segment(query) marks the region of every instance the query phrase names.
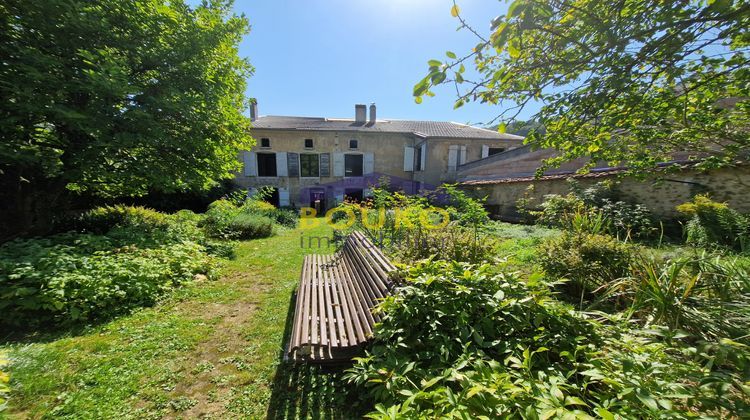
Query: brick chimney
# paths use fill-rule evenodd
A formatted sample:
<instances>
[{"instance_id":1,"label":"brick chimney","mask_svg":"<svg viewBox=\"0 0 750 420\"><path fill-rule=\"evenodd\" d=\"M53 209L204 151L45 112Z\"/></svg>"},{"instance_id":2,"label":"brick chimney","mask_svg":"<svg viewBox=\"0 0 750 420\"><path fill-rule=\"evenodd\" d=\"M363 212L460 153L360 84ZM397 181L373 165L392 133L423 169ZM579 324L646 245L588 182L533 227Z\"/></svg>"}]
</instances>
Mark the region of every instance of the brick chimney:
<instances>
[{"instance_id":1,"label":"brick chimney","mask_svg":"<svg viewBox=\"0 0 750 420\"><path fill-rule=\"evenodd\" d=\"M356 104L355 107L355 123L361 124L365 124L367 119L367 112L366 105L362 104Z\"/></svg>"}]
</instances>

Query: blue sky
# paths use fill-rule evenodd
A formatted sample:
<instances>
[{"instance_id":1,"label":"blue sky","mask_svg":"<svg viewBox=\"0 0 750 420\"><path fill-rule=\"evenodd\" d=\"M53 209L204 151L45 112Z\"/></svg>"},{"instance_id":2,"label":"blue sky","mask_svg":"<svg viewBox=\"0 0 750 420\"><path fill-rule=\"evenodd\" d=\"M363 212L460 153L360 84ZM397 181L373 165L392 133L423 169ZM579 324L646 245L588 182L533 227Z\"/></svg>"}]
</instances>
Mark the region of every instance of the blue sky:
<instances>
[{"instance_id":1,"label":"blue sky","mask_svg":"<svg viewBox=\"0 0 750 420\"><path fill-rule=\"evenodd\" d=\"M247 96L258 98L260 115L287 115L341 117L353 118L355 103L377 103L379 118L439 120L475 123L488 122L501 111L492 105L470 104L453 111L454 91L446 87L436 90L437 96L416 105L411 94L413 85L426 74L428 59L445 59L445 51L466 52L478 41L466 31L455 32L459 22L450 15L451 2L446 0L277 0L235 1L235 12L246 14L253 28L241 45L240 53L249 59L257 70L248 82ZM464 16L475 26L486 31L492 18L506 12L506 2L495 0L460 0L459 5Z\"/></svg>"}]
</instances>

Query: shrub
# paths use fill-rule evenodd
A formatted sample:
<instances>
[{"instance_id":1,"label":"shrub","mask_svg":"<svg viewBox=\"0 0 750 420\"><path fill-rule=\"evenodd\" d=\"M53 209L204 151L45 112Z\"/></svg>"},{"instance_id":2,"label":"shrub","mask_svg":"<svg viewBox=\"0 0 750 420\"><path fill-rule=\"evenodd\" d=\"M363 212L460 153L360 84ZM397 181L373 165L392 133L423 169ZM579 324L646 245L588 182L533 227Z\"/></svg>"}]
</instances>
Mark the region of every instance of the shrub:
<instances>
[{"instance_id":1,"label":"shrub","mask_svg":"<svg viewBox=\"0 0 750 420\"><path fill-rule=\"evenodd\" d=\"M241 239L252 239L270 237L273 233L273 222L270 218L254 214L240 213L229 222L228 229L228 233L232 238Z\"/></svg>"},{"instance_id":2,"label":"shrub","mask_svg":"<svg viewBox=\"0 0 750 420\"><path fill-rule=\"evenodd\" d=\"M509 273L492 273L488 268L447 262L426 262L407 270L405 285L379 306L382 321L375 326L373 348L347 372L347 379L364 390L363 398L377 403L369 418L579 418L624 418L684 417L688 407L692 410L713 410L718 403L727 408L724 414L745 406L738 374L712 376L695 362L670 355L663 344L650 342L636 331L626 332L618 327L605 327L583 317L550 297L544 284L532 280L524 282ZM701 386L702 382L722 381L721 387Z\"/></svg>"},{"instance_id":3,"label":"shrub","mask_svg":"<svg viewBox=\"0 0 750 420\"><path fill-rule=\"evenodd\" d=\"M230 239L232 236L229 226L232 220L240 213L239 208L229 201L222 199L213 202L208 207L203 219L199 224L210 237L225 239Z\"/></svg>"},{"instance_id":4,"label":"shrub","mask_svg":"<svg viewBox=\"0 0 750 420\"><path fill-rule=\"evenodd\" d=\"M581 298L591 293L597 289L629 274L629 268L635 254L633 247L623 243L609 236L564 232L561 236L549 240L540 245L538 258L540 263L547 275L554 279L567 279L564 289L570 297Z\"/></svg>"},{"instance_id":5,"label":"shrub","mask_svg":"<svg viewBox=\"0 0 750 420\"><path fill-rule=\"evenodd\" d=\"M203 247L195 243L177 243L154 248L141 248L132 245L114 248L112 239L93 235L62 234L51 238L16 240L0 246L0 311L4 314L1 323L27 327L52 323L79 321L113 315L133 307L152 304L164 293L193 279L195 274L212 275L215 265L214 260L203 252Z\"/></svg>"},{"instance_id":6,"label":"shrub","mask_svg":"<svg viewBox=\"0 0 750 420\"><path fill-rule=\"evenodd\" d=\"M731 208L727 204L713 201L706 195L696 195L692 202L687 203L677 206L677 210L689 219L685 229L687 242L696 246L706 247L718 245L741 251L745 250L750 242L750 219Z\"/></svg>"},{"instance_id":7,"label":"shrub","mask_svg":"<svg viewBox=\"0 0 750 420\"><path fill-rule=\"evenodd\" d=\"M251 199L247 199L240 207L240 211L247 213L268 214L274 212L277 208L272 204L261 200Z\"/></svg>"},{"instance_id":8,"label":"shrub","mask_svg":"<svg viewBox=\"0 0 750 420\"><path fill-rule=\"evenodd\" d=\"M289 227L297 227L298 217L295 211L288 209L279 209L255 197L247 199L238 206L235 202L227 199L218 200L210 204L199 226L203 228L210 237L225 239L246 239L266 237L271 236L274 223Z\"/></svg>"},{"instance_id":9,"label":"shrub","mask_svg":"<svg viewBox=\"0 0 750 420\"><path fill-rule=\"evenodd\" d=\"M95 208L83 214L80 219L80 227L90 232L94 233L103 234L116 227L130 227L141 230L145 232L150 232L161 229L166 229L169 225L169 221L167 215L148 208L120 205Z\"/></svg>"},{"instance_id":10,"label":"shrub","mask_svg":"<svg viewBox=\"0 0 750 420\"><path fill-rule=\"evenodd\" d=\"M656 229L651 212L647 207L641 204L634 204L622 201L611 201L605 200L600 208L602 213L610 222L609 229L612 234L622 238L646 238L656 234Z\"/></svg>"},{"instance_id":11,"label":"shrub","mask_svg":"<svg viewBox=\"0 0 750 420\"><path fill-rule=\"evenodd\" d=\"M390 242L385 243L388 252L401 262L414 262L424 259L430 258L437 260L477 263L488 262L494 258L494 248L496 241L490 237L482 235L478 237L472 229L462 227L453 223L446 227L439 229L413 229L410 233Z\"/></svg>"},{"instance_id":12,"label":"shrub","mask_svg":"<svg viewBox=\"0 0 750 420\"><path fill-rule=\"evenodd\" d=\"M457 220L463 225L476 228L489 222L489 218L488 213L483 205L483 200L479 200L471 197L464 191L459 189L454 185L446 184L440 187L439 191L447 195L449 203L448 210L452 220Z\"/></svg>"},{"instance_id":13,"label":"shrub","mask_svg":"<svg viewBox=\"0 0 750 420\"><path fill-rule=\"evenodd\" d=\"M269 215L269 216L273 218L277 224L290 228L296 228L298 223L299 217L298 212L293 209L283 208L274 209Z\"/></svg>"},{"instance_id":14,"label":"shrub","mask_svg":"<svg viewBox=\"0 0 750 420\"><path fill-rule=\"evenodd\" d=\"M537 222L548 227L562 227L564 220L573 214L585 213L587 210L583 201L574 195L570 194L563 196L555 194L545 195L545 199L541 206L541 211L536 212Z\"/></svg>"}]
</instances>

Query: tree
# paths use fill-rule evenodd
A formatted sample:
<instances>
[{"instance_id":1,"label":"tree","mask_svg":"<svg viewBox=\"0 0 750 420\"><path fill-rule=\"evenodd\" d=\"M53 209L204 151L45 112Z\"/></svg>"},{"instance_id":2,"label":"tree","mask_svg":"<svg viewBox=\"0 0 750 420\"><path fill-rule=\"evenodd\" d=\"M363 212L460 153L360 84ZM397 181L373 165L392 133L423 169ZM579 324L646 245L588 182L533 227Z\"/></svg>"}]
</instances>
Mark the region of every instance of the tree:
<instances>
[{"instance_id":1,"label":"tree","mask_svg":"<svg viewBox=\"0 0 750 420\"><path fill-rule=\"evenodd\" d=\"M460 29L472 31L479 43L464 55L447 52L448 61L430 60L428 75L414 86L414 94L419 104L425 95L432 96L431 87L442 84L456 84L456 108L472 100L507 107L497 118L501 127L533 102L541 103L541 110L532 117L546 128L545 136L532 129L527 141L537 147L551 147L559 150L560 156L547 162L549 166L580 157L591 157L590 162L605 161L615 165L628 165L633 173L643 174L678 155L690 159L701 159L700 166L709 168L733 164L736 158L745 158L750 139L750 4L745 0L670 1L665 0L516 0L510 4L506 15L493 18L489 33L484 34L467 23L455 2L451 12L460 22ZM473 66L473 75L466 71L466 66Z\"/></svg>"},{"instance_id":2,"label":"tree","mask_svg":"<svg viewBox=\"0 0 750 420\"><path fill-rule=\"evenodd\" d=\"M167 192L208 189L238 169L237 151L251 146L249 119L242 115L248 104L244 96L246 78L253 72L249 63L238 55L238 44L250 28L246 17L232 15L230 1L206 2L192 9L181 1L151 0L55 0L35 1L9 0L0 5L0 98L0 188L0 210L7 229L21 231L34 224L45 225L52 213L64 210L65 199L75 193L109 198L142 195L150 191Z\"/></svg>"}]
</instances>

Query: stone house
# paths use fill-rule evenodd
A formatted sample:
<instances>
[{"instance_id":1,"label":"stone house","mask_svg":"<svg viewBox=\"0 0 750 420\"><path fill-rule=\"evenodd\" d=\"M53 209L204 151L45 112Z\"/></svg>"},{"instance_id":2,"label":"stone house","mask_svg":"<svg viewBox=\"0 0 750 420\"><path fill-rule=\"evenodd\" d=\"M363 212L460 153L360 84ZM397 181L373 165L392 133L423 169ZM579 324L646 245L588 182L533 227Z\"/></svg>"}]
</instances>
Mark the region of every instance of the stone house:
<instances>
[{"instance_id":1,"label":"stone house","mask_svg":"<svg viewBox=\"0 0 750 420\"><path fill-rule=\"evenodd\" d=\"M400 189L413 194L457 179L457 167L521 146L523 137L452 122L417 121L377 119L375 103L369 106L369 119L366 105L356 105L354 119L315 117L273 116L258 116L256 103L251 110L252 127L251 133L257 144L252 149L241 153L243 171L236 176L235 183L249 191L261 187L272 187L271 201L278 206L315 207L321 212L346 198L359 199L367 196L370 188L385 176Z\"/></svg>"}]
</instances>

